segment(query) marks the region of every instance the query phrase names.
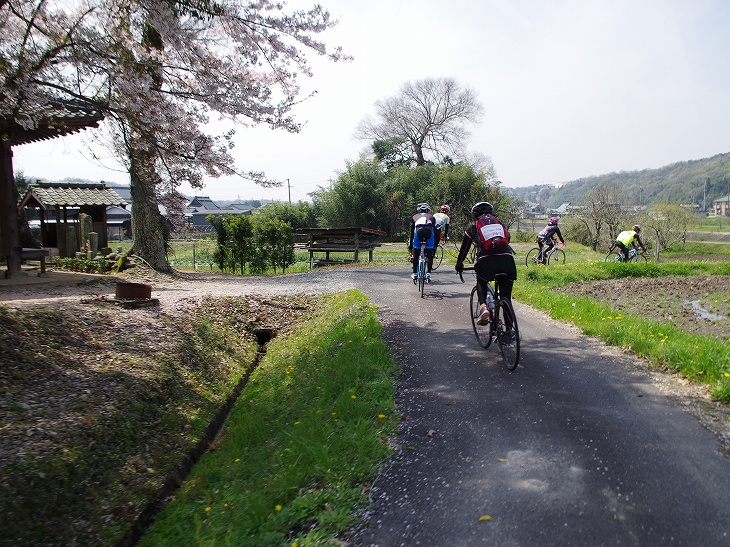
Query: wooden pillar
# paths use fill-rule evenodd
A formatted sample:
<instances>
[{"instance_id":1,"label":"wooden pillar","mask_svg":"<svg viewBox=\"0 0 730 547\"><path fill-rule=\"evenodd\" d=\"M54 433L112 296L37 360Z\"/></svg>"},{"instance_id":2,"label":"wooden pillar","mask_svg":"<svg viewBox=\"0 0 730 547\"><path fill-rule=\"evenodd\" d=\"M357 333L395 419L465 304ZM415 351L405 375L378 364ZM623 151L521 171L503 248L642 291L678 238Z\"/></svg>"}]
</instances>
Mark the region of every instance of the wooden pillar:
<instances>
[{"instance_id":1,"label":"wooden pillar","mask_svg":"<svg viewBox=\"0 0 730 547\"><path fill-rule=\"evenodd\" d=\"M10 141L0 137L0 248L1 258L7 261L7 270L4 276L9 277L21 274L21 261L18 225L18 194L14 179L12 160L12 150Z\"/></svg>"}]
</instances>

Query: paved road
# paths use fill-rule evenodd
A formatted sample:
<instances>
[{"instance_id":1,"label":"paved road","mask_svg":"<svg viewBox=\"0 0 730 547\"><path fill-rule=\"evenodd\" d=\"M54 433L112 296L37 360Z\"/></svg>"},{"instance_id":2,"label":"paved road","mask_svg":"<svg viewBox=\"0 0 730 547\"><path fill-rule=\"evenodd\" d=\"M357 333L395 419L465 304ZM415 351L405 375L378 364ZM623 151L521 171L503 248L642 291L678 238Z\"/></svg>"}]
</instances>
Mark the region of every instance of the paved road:
<instances>
[{"instance_id":1,"label":"paved road","mask_svg":"<svg viewBox=\"0 0 730 547\"><path fill-rule=\"evenodd\" d=\"M397 396L404 419L398 439L397 458L376 481L373 491L374 509L369 527L357 535L357 545L499 546L542 545L730 545L730 460L720 454L717 438L663 394L641 373L625 364L629 359L518 303L516 309L523 338L521 364L512 374L503 367L497 348L480 349L471 331L467 310L471 279L462 285L453 271L437 271L422 300L402 267L354 270L348 279L380 306L384 335L403 370Z\"/></svg>"}]
</instances>

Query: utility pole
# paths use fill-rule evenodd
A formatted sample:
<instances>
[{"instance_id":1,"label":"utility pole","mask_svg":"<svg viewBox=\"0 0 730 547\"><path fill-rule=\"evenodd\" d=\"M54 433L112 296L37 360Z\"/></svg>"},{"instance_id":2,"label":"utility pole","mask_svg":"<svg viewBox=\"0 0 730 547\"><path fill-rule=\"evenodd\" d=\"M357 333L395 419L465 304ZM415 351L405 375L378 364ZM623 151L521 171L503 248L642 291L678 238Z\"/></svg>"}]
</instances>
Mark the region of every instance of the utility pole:
<instances>
[{"instance_id":1,"label":"utility pole","mask_svg":"<svg viewBox=\"0 0 730 547\"><path fill-rule=\"evenodd\" d=\"M288 200L290 206L291 204L291 189L289 181L289 178L287 178L288 194Z\"/></svg>"}]
</instances>

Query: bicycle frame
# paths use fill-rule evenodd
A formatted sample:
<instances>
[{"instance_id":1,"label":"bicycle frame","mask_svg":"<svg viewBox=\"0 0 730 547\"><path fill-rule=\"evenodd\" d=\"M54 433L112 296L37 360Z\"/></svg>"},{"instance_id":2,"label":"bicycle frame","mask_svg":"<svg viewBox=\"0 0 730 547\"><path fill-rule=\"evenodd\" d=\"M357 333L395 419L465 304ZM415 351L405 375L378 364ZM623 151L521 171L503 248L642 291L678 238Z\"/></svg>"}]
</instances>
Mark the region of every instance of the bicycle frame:
<instances>
[{"instance_id":1,"label":"bicycle frame","mask_svg":"<svg viewBox=\"0 0 730 547\"><path fill-rule=\"evenodd\" d=\"M420 293L422 298L424 297L424 290L425 284L428 280L426 275L427 271L426 242L427 241L421 240L420 253L417 268L416 275L416 279L414 279L414 284L416 284Z\"/></svg>"}]
</instances>

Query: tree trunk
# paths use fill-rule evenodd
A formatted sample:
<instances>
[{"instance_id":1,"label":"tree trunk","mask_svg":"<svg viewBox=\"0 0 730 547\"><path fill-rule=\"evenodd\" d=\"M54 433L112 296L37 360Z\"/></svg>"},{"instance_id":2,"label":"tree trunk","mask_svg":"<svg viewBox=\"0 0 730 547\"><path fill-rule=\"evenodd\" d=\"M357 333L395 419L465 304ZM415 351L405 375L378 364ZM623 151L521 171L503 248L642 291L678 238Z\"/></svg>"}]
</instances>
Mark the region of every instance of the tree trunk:
<instances>
[{"instance_id":1,"label":"tree trunk","mask_svg":"<svg viewBox=\"0 0 730 547\"><path fill-rule=\"evenodd\" d=\"M6 260L8 268L5 274L8 278L21 273L21 261L18 225L18 194L13 174L12 153L10 142L0 137L0 245L1 259Z\"/></svg>"},{"instance_id":2,"label":"tree trunk","mask_svg":"<svg viewBox=\"0 0 730 547\"><path fill-rule=\"evenodd\" d=\"M150 170L145 168L146 162L138 157L144 153L136 152L136 157L131 159L130 180L130 189L132 204L132 221L134 242L130 253L138 256L145 260L153 269L163 272L169 272L170 268L165 251L165 232L164 219L159 211L155 191L155 184L150 181L155 179L154 171L150 174Z\"/></svg>"}]
</instances>

